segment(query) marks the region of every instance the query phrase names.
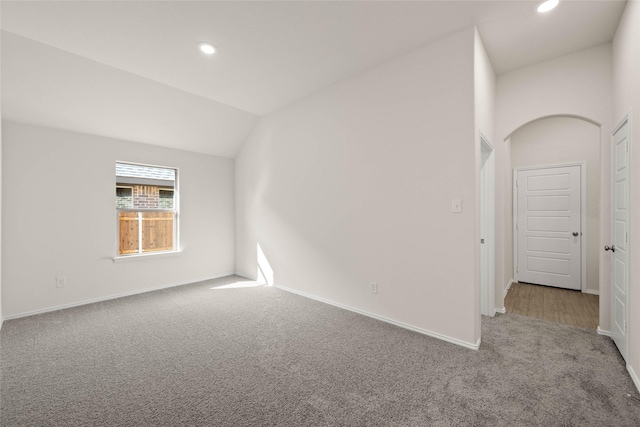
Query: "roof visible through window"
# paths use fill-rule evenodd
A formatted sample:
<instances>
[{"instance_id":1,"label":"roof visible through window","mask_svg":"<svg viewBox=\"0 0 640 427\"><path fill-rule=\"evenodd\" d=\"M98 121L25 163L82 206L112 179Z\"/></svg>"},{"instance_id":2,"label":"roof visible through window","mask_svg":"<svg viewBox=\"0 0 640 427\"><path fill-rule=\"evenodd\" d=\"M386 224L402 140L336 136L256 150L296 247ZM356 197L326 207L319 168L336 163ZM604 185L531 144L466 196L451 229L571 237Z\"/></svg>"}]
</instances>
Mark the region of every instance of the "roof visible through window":
<instances>
[{"instance_id":1,"label":"roof visible through window","mask_svg":"<svg viewBox=\"0 0 640 427\"><path fill-rule=\"evenodd\" d=\"M123 163L116 163L116 176L121 177L143 178L150 179L155 179L173 181L175 180L175 169L145 166Z\"/></svg>"}]
</instances>

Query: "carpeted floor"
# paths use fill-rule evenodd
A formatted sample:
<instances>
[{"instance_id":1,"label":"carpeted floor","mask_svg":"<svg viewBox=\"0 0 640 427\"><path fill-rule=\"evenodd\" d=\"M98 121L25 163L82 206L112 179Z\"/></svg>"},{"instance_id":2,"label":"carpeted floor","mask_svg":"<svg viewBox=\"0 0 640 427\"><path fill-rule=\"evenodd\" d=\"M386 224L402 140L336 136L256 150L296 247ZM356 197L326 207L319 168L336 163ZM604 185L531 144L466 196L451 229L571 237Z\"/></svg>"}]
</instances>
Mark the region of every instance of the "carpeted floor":
<instances>
[{"instance_id":1,"label":"carpeted floor","mask_svg":"<svg viewBox=\"0 0 640 427\"><path fill-rule=\"evenodd\" d=\"M410 426L640 426L640 400L636 389L611 341L588 330L512 315L483 319L481 349L473 351L270 287L238 287L232 284L245 279L231 277L5 322L0 335L0 425L8 426Z\"/></svg>"}]
</instances>

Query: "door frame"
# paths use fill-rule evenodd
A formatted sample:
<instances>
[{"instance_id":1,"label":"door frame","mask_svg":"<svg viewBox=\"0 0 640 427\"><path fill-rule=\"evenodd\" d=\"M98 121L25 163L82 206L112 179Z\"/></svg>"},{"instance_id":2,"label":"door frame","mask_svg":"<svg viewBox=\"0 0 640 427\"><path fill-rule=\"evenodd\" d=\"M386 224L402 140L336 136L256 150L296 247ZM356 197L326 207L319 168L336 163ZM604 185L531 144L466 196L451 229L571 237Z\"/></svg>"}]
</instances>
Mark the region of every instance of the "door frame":
<instances>
[{"instance_id":1,"label":"door frame","mask_svg":"<svg viewBox=\"0 0 640 427\"><path fill-rule=\"evenodd\" d=\"M513 267L514 281L518 282L518 235L517 231L518 205L518 195L516 183L517 177L519 171L557 168L575 166L580 166L581 202L581 260L581 272L580 289L582 293L587 293L586 258L587 228L586 224L587 216L587 165L586 161L578 161L574 162L548 165L543 165L525 166L513 168L513 180L512 184L513 190L513 215L512 220L513 228L512 232L513 236Z\"/></svg>"},{"instance_id":2,"label":"door frame","mask_svg":"<svg viewBox=\"0 0 640 427\"><path fill-rule=\"evenodd\" d=\"M482 243L478 240L478 249L480 256L480 266L479 270L481 291L480 306L481 314L493 317L496 313L495 300L495 268L496 262L495 247L495 151L493 146L486 136L480 130L479 135L480 155L479 176L480 188L480 238L485 240L485 251ZM486 252L486 258L482 256Z\"/></svg>"},{"instance_id":3,"label":"door frame","mask_svg":"<svg viewBox=\"0 0 640 427\"><path fill-rule=\"evenodd\" d=\"M610 177L609 175L611 194L610 199L611 207L610 205L611 216L609 225L611 234L610 240L613 241L615 221L613 214L615 191L615 156L614 135L627 123L627 139L628 143L627 168L628 172L627 179L629 184L626 190L626 195L628 203L627 216L627 259L625 273L626 278L625 285L626 304L625 305L625 315L624 354L616 344L616 347L627 364L628 355L629 339L628 328L631 308L629 304L629 294L631 278L631 263L632 243L631 222L632 218L631 211L631 194L632 165L631 156L632 152L631 129L631 114L627 113L614 129L611 134L610 139L610 149L611 153L610 168ZM610 328L613 339L613 328L615 312L614 307L615 302L614 295L613 270L613 265L611 265L610 276L610 320L611 324Z\"/></svg>"}]
</instances>

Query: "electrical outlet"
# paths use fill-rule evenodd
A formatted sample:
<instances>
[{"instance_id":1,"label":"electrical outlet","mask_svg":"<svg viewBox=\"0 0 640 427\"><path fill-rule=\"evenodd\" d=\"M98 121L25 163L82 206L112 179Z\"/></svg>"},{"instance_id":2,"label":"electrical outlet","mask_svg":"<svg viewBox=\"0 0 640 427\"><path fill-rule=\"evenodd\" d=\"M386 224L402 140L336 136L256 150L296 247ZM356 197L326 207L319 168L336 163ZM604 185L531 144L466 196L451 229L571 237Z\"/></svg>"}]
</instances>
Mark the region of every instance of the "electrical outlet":
<instances>
[{"instance_id":1,"label":"electrical outlet","mask_svg":"<svg viewBox=\"0 0 640 427\"><path fill-rule=\"evenodd\" d=\"M376 282L372 282L370 283L371 293L376 294L377 294L378 290L378 286Z\"/></svg>"},{"instance_id":2,"label":"electrical outlet","mask_svg":"<svg viewBox=\"0 0 640 427\"><path fill-rule=\"evenodd\" d=\"M60 276L56 277L56 287L58 288L65 287L66 285L66 277L64 276Z\"/></svg>"}]
</instances>

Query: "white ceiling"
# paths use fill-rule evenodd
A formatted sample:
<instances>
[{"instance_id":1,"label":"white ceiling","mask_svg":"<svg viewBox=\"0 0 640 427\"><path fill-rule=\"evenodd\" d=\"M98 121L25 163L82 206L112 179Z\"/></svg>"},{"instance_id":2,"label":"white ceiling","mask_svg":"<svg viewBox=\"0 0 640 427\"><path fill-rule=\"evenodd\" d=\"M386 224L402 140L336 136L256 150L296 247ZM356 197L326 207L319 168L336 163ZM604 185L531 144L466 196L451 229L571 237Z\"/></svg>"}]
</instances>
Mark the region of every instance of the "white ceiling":
<instances>
[{"instance_id":1,"label":"white ceiling","mask_svg":"<svg viewBox=\"0 0 640 427\"><path fill-rule=\"evenodd\" d=\"M233 157L260 115L267 114L336 82L425 45L461 29L477 25L497 74L611 41L624 6L622 1L562 1L557 9L544 16L535 12L537 1L344 1L286 2L92 1L1 2L3 117L87 132ZM195 48L199 41L210 41L220 49L214 57L204 57ZM180 120L171 117L180 114Z\"/></svg>"}]
</instances>

